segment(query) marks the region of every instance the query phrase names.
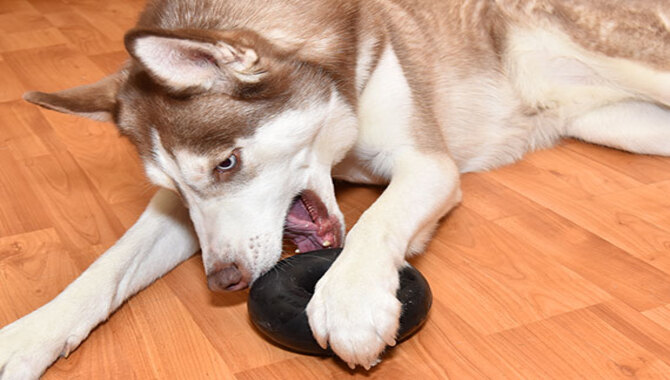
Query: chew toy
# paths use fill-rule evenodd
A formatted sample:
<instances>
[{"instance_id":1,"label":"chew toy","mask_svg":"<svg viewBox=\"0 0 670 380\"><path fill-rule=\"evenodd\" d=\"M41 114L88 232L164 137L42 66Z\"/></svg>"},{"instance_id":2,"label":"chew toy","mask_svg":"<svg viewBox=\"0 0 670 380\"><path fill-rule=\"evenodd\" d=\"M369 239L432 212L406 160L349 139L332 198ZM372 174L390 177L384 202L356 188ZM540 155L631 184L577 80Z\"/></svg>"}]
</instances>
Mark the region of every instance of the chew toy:
<instances>
[{"instance_id":1,"label":"chew toy","mask_svg":"<svg viewBox=\"0 0 670 380\"><path fill-rule=\"evenodd\" d=\"M327 356L334 354L329 348L325 350L321 348L313 337L309 326L305 309L312 295L317 282L325 273L340 253L342 249L326 249L293 256L281 261L272 269L257 280L251 288L248 301L248 311L254 325L272 341L291 350L301 353ZM428 283L418 270L411 266L400 269L400 287L396 295L403 305L397 337L398 342L405 340L419 329L425 321L432 302L432 294Z\"/></svg>"}]
</instances>

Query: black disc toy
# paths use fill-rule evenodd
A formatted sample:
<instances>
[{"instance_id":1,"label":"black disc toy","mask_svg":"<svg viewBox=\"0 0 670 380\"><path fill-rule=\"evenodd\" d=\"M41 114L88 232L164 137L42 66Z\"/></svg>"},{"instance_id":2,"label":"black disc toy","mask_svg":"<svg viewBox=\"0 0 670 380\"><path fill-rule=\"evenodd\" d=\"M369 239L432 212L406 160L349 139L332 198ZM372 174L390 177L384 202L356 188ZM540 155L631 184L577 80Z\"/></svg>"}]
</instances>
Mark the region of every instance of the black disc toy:
<instances>
[{"instance_id":1,"label":"black disc toy","mask_svg":"<svg viewBox=\"0 0 670 380\"><path fill-rule=\"evenodd\" d=\"M293 256L281 261L268 272L255 281L249 293L248 310L252 322L263 334L276 343L298 353L328 356L334 354L329 348L324 351L313 337L309 325L305 309L313 293L317 282L325 273L340 253L342 249L327 249ZM400 280L400 287L396 295L403 305L397 337L398 342L405 340L419 329L425 320L432 303L432 294L427 281L419 271L410 265L399 270Z\"/></svg>"}]
</instances>

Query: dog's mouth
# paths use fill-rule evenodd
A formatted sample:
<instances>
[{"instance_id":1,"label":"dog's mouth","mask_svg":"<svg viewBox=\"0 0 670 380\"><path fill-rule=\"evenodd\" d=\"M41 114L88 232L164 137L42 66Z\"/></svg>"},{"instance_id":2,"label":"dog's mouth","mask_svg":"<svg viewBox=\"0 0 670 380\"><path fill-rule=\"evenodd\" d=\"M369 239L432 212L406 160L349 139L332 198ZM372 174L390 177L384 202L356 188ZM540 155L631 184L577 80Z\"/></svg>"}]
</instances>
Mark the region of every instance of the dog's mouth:
<instances>
[{"instance_id":1,"label":"dog's mouth","mask_svg":"<svg viewBox=\"0 0 670 380\"><path fill-rule=\"evenodd\" d=\"M291 239L297 247L299 252L303 253L325 248L337 247L341 247L342 243L342 230L341 225L336 216L329 214L325 205L314 191L310 190L306 190L294 199L287 216L285 223L285 236Z\"/></svg>"}]
</instances>

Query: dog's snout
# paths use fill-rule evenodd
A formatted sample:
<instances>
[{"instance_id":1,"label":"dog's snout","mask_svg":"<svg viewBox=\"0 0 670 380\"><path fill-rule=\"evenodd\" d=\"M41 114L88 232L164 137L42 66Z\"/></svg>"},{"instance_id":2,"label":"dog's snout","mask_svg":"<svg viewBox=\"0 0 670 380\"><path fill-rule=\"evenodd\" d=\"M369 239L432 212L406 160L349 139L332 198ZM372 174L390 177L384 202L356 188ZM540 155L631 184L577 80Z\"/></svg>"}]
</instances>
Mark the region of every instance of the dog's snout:
<instances>
[{"instance_id":1,"label":"dog's snout","mask_svg":"<svg viewBox=\"0 0 670 380\"><path fill-rule=\"evenodd\" d=\"M227 291L235 291L243 289L247 287L249 283L249 279L236 263L227 264L218 266L217 269L208 275L208 286L210 290L218 292Z\"/></svg>"}]
</instances>

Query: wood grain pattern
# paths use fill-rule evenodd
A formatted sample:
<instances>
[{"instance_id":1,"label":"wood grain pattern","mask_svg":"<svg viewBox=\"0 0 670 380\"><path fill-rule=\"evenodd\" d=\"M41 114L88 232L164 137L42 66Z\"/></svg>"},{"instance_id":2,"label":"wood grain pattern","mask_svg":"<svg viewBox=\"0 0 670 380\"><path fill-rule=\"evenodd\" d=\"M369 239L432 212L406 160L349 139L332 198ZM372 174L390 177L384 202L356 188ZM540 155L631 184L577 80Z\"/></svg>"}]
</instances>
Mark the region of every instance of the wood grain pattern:
<instances>
[{"instance_id":1,"label":"wood grain pattern","mask_svg":"<svg viewBox=\"0 0 670 380\"><path fill-rule=\"evenodd\" d=\"M369 372L350 370L338 360L297 355L279 348L262 338L249 322L245 304L247 293L213 294L207 290L200 256L192 258L127 302L66 359L59 360L44 374L46 379L92 378L97 379L211 378L215 379L412 378L431 379L508 378L512 379L623 378L670 378L670 158L635 155L569 140L554 149L533 153L517 164L486 173L473 173L463 176L464 202L444 220L425 254L411 260L430 280L435 299L428 322L416 336L388 352L383 363ZM155 189L148 184L132 145L111 126L35 108L19 99L24 91L36 89L50 91L91 82L115 71L127 57L122 44L123 33L132 26L145 0L2 0L0 8L0 327L50 300L116 240L139 216ZM348 226L381 194L381 188L338 184L337 195Z\"/></svg>"}]
</instances>

